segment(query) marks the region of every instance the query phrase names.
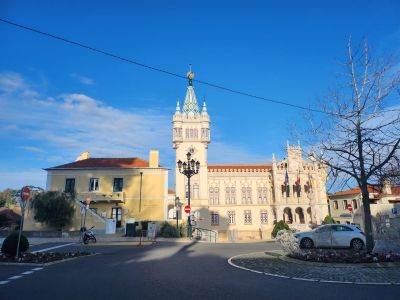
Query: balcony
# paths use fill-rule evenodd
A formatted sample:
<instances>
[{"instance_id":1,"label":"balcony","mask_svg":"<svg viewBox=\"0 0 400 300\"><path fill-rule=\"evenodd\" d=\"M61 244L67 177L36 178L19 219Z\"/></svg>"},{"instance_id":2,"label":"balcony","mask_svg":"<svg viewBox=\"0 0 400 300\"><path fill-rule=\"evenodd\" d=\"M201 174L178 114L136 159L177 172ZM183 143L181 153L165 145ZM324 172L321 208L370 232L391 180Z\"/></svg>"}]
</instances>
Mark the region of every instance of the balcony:
<instances>
[{"instance_id":1,"label":"balcony","mask_svg":"<svg viewBox=\"0 0 400 300\"><path fill-rule=\"evenodd\" d=\"M125 193L123 192L112 192L108 193L94 192L87 192L83 193L79 193L77 198L81 198L83 202L88 196L90 199L92 204L93 203L125 203Z\"/></svg>"}]
</instances>

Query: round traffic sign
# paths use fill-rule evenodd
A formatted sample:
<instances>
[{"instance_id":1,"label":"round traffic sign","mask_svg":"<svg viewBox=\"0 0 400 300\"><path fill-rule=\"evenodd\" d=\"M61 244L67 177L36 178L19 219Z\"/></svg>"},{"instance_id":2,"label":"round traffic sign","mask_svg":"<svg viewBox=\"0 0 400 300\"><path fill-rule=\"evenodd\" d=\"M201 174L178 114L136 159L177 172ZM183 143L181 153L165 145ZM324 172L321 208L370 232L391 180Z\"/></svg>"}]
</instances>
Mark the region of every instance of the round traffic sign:
<instances>
[{"instance_id":1,"label":"round traffic sign","mask_svg":"<svg viewBox=\"0 0 400 300\"><path fill-rule=\"evenodd\" d=\"M191 208L190 205L186 205L184 208L185 213L190 213L191 212Z\"/></svg>"},{"instance_id":2,"label":"round traffic sign","mask_svg":"<svg viewBox=\"0 0 400 300\"><path fill-rule=\"evenodd\" d=\"M347 211L348 209L351 213L353 209L351 204L348 204L347 207Z\"/></svg>"},{"instance_id":3,"label":"round traffic sign","mask_svg":"<svg viewBox=\"0 0 400 300\"><path fill-rule=\"evenodd\" d=\"M21 191L20 196L22 201L25 202L29 200L31 196L31 189L27 186L26 186L21 189Z\"/></svg>"}]
</instances>

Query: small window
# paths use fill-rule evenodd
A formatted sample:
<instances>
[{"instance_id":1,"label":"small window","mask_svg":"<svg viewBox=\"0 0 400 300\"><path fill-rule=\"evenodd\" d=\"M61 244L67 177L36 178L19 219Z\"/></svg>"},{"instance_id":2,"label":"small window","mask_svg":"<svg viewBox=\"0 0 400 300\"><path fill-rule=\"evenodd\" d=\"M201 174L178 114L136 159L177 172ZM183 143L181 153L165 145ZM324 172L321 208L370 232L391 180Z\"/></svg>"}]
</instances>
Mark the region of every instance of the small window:
<instances>
[{"instance_id":1,"label":"small window","mask_svg":"<svg viewBox=\"0 0 400 300\"><path fill-rule=\"evenodd\" d=\"M235 211L228 211L228 224L235 224Z\"/></svg>"},{"instance_id":2,"label":"small window","mask_svg":"<svg viewBox=\"0 0 400 300\"><path fill-rule=\"evenodd\" d=\"M261 211L260 216L260 220L261 224L267 224L268 222L268 215L267 211Z\"/></svg>"},{"instance_id":3,"label":"small window","mask_svg":"<svg viewBox=\"0 0 400 300\"><path fill-rule=\"evenodd\" d=\"M114 178L113 191L114 192L122 192L123 188L123 178Z\"/></svg>"},{"instance_id":4,"label":"small window","mask_svg":"<svg viewBox=\"0 0 400 300\"><path fill-rule=\"evenodd\" d=\"M244 224L247 225L251 225L252 223L252 218L251 211L249 210L245 210L244 213Z\"/></svg>"},{"instance_id":5,"label":"small window","mask_svg":"<svg viewBox=\"0 0 400 300\"><path fill-rule=\"evenodd\" d=\"M99 189L99 179L97 178L90 178L89 185L89 191L98 191Z\"/></svg>"},{"instance_id":6,"label":"small window","mask_svg":"<svg viewBox=\"0 0 400 300\"><path fill-rule=\"evenodd\" d=\"M353 199L352 201L353 205L352 205L354 210L357 209L358 209L358 204L356 199Z\"/></svg>"},{"instance_id":7,"label":"small window","mask_svg":"<svg viewBox=\"0 0 400 300\"><path fill-rule=\"evenodd\" d=\"M338 208L338 201L335 200L333 203L334 209L337 210Z\"/></svg>"},{"instance_id":8,"label":"small window","mask_svg":"<svg viewBox=\"0 0 400 300\"><path fill-rule=\"evenodd\" d=\"M211 213L211 225L219 225L219 217L218 213Z\"/></svg>"},{"instance_id":9,"label":"small window","mask_svg":"<svg viewBox=\"0 0 400 300\"><path fill-rule=\"evenodd\" d=\"M67 178L65 182L65 192L67 193L71 193L75 191L75 179L73 178Z\"/></svg>"},{"instance_id":10,"label":"small window","mask_svg":"<svg viewBox=\"0 0 400 300\"><path fill-rule=\"evenodd\" d=\"M199 184L197 183L196 182L193 186L193 199L198 199L199 197Z\"/></svg>"},{"instance_id":11,"label":"small window","mask_svg":"<svg viewBox=\"0 0 400 300\"><path fill-rule=\"evenodd\" d=\"M343 209L346 210L347 209L348 201L347 200L343 200Z\"/></svg>"}]
</instances>

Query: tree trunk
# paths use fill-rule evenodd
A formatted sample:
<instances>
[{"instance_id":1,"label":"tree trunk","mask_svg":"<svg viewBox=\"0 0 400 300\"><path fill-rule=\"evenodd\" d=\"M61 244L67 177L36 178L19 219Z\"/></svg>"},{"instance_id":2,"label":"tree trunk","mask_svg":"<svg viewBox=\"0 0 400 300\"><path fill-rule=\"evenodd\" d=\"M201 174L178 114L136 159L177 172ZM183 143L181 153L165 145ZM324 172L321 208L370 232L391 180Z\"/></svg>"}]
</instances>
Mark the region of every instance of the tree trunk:
<instances>
[{"instance_id":1,"label":"tree trunk","mask_svg":"<svg viewBox=\"0 0 400 300\"><path fill-rule=\"evenodd\" d=\"M366 237L366 249L368 253L372 252L372 251L374 247L374 243L372 225L372 221L370 208L370 204L368 188L367 184L366 183L361 187L362 193L363 210L364 214L364 229Z\"/></svg>"}]
</instances>

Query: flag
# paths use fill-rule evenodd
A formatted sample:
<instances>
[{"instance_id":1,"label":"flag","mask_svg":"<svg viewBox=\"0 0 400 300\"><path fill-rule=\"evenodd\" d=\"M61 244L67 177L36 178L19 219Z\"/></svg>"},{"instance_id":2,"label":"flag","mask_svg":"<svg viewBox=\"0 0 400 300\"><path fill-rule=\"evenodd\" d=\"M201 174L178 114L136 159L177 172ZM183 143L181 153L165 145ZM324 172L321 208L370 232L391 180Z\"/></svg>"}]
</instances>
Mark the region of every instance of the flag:
<instances>
[{"instance_id":1,"label":"flag","mask_svg":"<svg viewBox=\"0 0 400 300\"><path fill-rule=\"evenodd\" d=\"M301 184L300 179L300 171L298 170L297 184L298 185L300 185Z\"/></svg>"},{"instance_id":2,"label":"flag","mask_svg":"<svg viewBox=\"0 0 400 300\"><path fill-rule=\"evenodd\" d=\"M289 178L287 170L286 169L285 178L285 184L288 185L289 183Z\"/></svg>"}]
</instances>

